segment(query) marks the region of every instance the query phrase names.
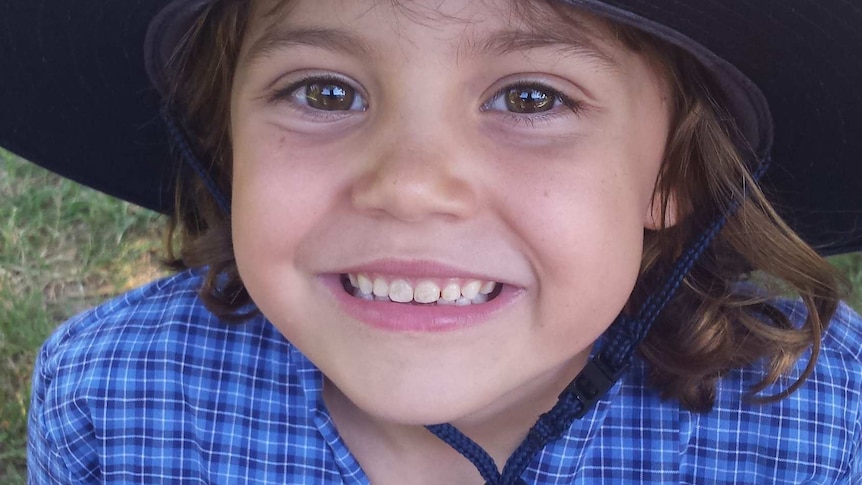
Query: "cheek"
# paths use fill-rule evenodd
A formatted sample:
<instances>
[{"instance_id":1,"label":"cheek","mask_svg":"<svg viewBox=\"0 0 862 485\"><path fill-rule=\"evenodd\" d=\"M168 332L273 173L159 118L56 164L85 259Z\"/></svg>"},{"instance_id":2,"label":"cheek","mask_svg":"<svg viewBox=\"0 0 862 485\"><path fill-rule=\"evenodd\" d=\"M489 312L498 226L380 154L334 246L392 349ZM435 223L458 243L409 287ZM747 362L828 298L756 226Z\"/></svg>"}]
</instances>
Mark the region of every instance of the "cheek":
<instances>
[{"instance_id":1,"label":"cheek","mask_svg":"<svg viewBox=\"0 0 862 485\"><path fill-rule=\"evenodd\" d=\"M626 185L617 174L611 173L604 177L582 180L575 190L559 188L551 191L544 209L540 211L544 215L531 221L531 232L545 231L546 235L540 247L543 252L542 259L547 262L539 267L544 274L540 281L548 282L550 287L542 288L543 292L558 303L548 306L564 313L577 310L585 317L606 323L613 319L625 303L637 277L641 259L643 232L640 197L625 190Z\"/></svg>"},{"instance_id":2,"label":"cheek","mask_svg":"<svg viewBox=\"0 0 862 485\"><path fill-rule=\"evenodd\" d=\"M554 254L599 254L621 246L631 246L632 239L640 241L643 230L643 216L649 206L654 180L654 170L640 162L641 158L630 154L627 150L608 150L607 146L614 146L613 140L602 140L587 146L577 147L564 151L536 156L537 162L528 167L524 167L523 159L509 159L503 165L502 175L493 183L501 188L499 196L511 220L536 246Z\"/></svg>"},{"instance_id":3,"label":"cheek","mask_svg":"<svg viewBox=\"0 0 862 485\"><path fill-rule=\"evenodd\" d=\"M254 126L248 129L234 131L234 162L232 194L232 222L234 249L241 272L256 278L258 272L266 273L284 264L296 264L295 257L308 234L318 225L337 188L337 181L324 171L313 169L324 165L319 160L302 151L286 149L286 137L265 126Z\"/></svg>"},{"instance_id":4,"label":"cheek","mask_svg":"<svg viewBox=\"0 0 862 485\"><path fill-rule=\"evenodd\" d=\"M258 122L246 129L234 129L234 168L232 194L232 235L237 268L245 286L257 306L288 339L304 343L310 338L305 334L314 330L300 325L289 325L288 322L309 321L310 315L303 313L309 307L303 303L314 295L313 281L307 278L310 262L303 256L318 244L320 228L331 224L330 212L341 199L337 174L332 173L333 164L326 161L332 159L311 149L300 149L277 129Z\"/></svg>"},{"instance_id":5,"label":"cheek","mask_svg":"<svg viewBox=\"0 0 862 485\"><path fill-rule=\"evenodd\" d=\"M530 243L529 251L538 284L534 296L532 321L536 322L532 339L526 339L536 354L548 356L561 361L571 356L574 349L588 349L624 308L637 278L641 258L643 229L633 207L639 206L633 198L616 196L617 181L584 176L566 180L546 181L544 189L524 201L519 231Z\"/></svg>"},{"instance_id":6,"label":"cheek","mask_svg":"<svg viewBox=\"0 0 862 485\"><path fill-rule=\"evenodd\" d=\"M521 250L529 256L537 273L540 321L556 327L552 337L595 337L615 318L625 305L637 279L642 255L644 216L648 209L655 178L662 155L662 145L651 141L650 146L605 138L559 153L550 153L534 159L542 160L527 170L516 160L504 162L504 176L499 182L505 189L501 198L505 203L510 224L522 237L525 247Z\"/></svg>"}]
</instances>

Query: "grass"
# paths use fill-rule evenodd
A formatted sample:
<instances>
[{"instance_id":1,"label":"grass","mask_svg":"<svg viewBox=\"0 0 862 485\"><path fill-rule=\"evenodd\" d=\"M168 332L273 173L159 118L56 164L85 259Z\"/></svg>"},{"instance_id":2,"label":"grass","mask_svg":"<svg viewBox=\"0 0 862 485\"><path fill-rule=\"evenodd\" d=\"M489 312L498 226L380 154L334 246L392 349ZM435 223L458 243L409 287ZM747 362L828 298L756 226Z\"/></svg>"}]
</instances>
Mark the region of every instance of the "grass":
<instances>
[{"instance_id":1,"label":"grass","mask_svg":"<svg viewBox=\"0 0 862 485\"><path fill-rule=\"evenodd\" d=\"M0 150L0 294L0 483L12 485L25 483L26 435L26 415L29 399L29 381L35 355L41 343L59 322L99 301L140 284L161 274L157 256L160 247L159 224L157 215L69 182Z\"/></svg>"},{"instance_id":2,"label":"grass","mask_svg":"<svg viewBox=\"0 0 862 485\"><path fill-rule=\"evenodd\" d=\"M839 269L848 279L854 291L845 299L857 312L862 313L862 253L853 253L851 254L836 256L829 259L833 265Z\"/></svg>"},{"instance_id":3,"label":"grass","mask_svg":"<svg viewBox=\"0 0 862 485\"><path fill-rule=\"evenodd\" d=\"M57 323L98 302L164 274L158 263L161 223L157 215L64 180L0 150L0 297L0 484L17 485L25 483L26 439L26 416L29 399L29 380L37 349ZM862 288L862 253L832 258L857 288ZM862 309L862 294L856 292L849 300L858 309Z\"/></svg>"}]
</instances>

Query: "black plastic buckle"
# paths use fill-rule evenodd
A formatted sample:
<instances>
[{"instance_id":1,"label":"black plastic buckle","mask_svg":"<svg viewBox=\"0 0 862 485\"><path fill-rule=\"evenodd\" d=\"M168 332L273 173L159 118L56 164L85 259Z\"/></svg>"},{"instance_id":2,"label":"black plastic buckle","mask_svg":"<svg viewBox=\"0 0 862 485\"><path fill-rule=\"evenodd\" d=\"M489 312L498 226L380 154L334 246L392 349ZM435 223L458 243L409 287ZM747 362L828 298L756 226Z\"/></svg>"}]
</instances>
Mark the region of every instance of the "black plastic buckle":
<instances>
[{"instance_id":1,"label":"black plastic buckle","mask_svg":"<svg viewBox=\"0 0 862 485\"><path fill-rule=\"evenodd\" d=\"M567 393L572 392L583 407L576 415L578 419L582 418L610 389L616 382L629 365L625 365L615 373L602 358L602 353L591 359L582 370L560 395L560 399Z\"/></svg>"}]
</instances>

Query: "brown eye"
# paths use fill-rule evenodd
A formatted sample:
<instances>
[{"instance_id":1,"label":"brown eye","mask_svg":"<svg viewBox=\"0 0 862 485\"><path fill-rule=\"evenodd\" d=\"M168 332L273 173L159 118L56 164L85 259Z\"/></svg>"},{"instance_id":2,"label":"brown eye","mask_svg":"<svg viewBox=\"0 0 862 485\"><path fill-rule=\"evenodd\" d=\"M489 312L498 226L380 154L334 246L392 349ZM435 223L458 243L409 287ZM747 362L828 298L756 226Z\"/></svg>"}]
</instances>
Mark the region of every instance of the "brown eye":
<instances>
[{"instance_id":1,"label":"brown eye","mask_svg":"<svg viewBox=\"0 0 862 485\"><path fill-rule=\"evenodd\" d=\"M305 85L305 100L308 106L315 109L326 111L345 111L353 108L357 97L354 89L346 84L334 81L312 81Z\"/></svg>"},{"instance_id":2,"label":"brown eye","mask_svg":"<svg viewBox=\"0 0 862 485\"><path fill-rule=\"evenodd\" d=\"M507 110L514 113L520 113L524 114L537 113L547 111L553 108L557 99L555 95L537 87L529 86L515 86L507 89L503 93L506 103Z\"/></svg>"}]
</instances>

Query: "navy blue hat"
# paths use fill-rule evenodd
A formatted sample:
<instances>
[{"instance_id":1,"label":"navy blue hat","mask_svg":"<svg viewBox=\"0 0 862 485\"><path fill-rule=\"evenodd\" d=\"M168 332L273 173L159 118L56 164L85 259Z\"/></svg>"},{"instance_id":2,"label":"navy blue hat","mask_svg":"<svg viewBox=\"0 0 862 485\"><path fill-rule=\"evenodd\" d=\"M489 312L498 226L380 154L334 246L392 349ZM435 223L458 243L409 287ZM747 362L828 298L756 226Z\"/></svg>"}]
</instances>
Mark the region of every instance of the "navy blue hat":
<instances>
[{"instance_id":1,"label":"navy blue hat","mask_svg":"<svg viewBox=\"0 0 862 485\"><path fill-rule=\"evenodd\" d=\"M560 0L649 32L692 53L711 72L747 142L761 158L771 153L773 163L763 182L778 210L802 237L825 255L862 249L862 6L846 0L703 0L691 3L674 0ZM159 75L164 61L202 7L213 0L42 0L35 2L0 0L0 63L4 68L0 84L0 146L62 175L112 195L161 212L172 210L175 167L160 114Z\"/></svg>"}]
</instances>

